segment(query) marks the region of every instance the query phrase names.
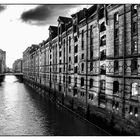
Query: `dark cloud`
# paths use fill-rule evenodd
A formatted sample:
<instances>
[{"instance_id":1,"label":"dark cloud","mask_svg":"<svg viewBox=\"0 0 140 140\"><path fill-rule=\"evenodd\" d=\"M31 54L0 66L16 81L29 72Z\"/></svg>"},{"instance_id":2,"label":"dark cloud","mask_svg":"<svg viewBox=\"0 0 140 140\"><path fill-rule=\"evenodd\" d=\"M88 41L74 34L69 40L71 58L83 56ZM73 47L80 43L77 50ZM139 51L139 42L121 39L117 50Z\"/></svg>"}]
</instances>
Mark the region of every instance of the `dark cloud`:
<instances>
[{"instance_id":1,"label":"dark cloud","mask_svg":"<svg viewBox=\"0 0 140 140\"><path fill-rule=\"evenodd\" d=\"M39 5L41 6L37 6L36 8L30 10L23 13L22 13L21 17L22 21L26 22L30 24L36 25L40 25L53 24L57 22L58 15L59 16L64 16L68 13L70 8L74 8L78 6L79 5Z\"/></svg>"},{"instance_id":2,"label":"dark cloud","mask_svg":"<svg viewBox=\"0 0 140 140\"><path fill-rule=\"evenodd\" d=\"M6 6L2 5L0 5L0 12L6 9Z\"/></svg>"}]
</instances>

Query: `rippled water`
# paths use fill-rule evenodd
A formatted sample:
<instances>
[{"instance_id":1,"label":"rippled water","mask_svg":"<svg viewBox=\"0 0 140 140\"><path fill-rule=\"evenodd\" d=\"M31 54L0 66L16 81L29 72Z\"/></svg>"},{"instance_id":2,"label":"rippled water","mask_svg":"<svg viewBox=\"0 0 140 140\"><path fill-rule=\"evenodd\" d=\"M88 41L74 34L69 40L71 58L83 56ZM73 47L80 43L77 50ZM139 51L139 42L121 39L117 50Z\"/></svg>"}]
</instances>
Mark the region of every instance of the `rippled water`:
<instances>
[{"instance_id":1,"label":"rippled water","mask_svg":"<svg viewBox=\"0 0 140 140\"><path fill-rule=\"evenodd\" d=\"M4 82L0 85L0 135L44 135L48 136L52 135L57 136L78 136L83 135L81 136L87 135L91 136L92 135L106 135L106 133L82 120L78 118L77 118L71 113L65 109L61 107L59 107L49 101L46 101L42 100L40 96L32 91L31 89L22 83L20 83L16 77L12 75L7 75Z\"/></svg>"}]
</instances>

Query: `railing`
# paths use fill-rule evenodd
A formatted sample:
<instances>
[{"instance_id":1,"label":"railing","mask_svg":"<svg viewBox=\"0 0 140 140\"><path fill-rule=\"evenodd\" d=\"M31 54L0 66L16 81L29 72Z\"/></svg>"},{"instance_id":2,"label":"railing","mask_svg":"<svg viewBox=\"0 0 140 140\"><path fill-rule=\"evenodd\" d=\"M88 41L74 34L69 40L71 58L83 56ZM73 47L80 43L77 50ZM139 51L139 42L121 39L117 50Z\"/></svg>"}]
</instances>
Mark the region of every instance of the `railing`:
<instances>
[{"instance_id":1,"label":"railing","mask_svg":"<svg viewBox=\"0 0 140 140\"><path fill-rule=\"evenodd\" d=\"M1 74L0 75L23 75L23 73L3 73Z\"/></svg>"}]
</instances>

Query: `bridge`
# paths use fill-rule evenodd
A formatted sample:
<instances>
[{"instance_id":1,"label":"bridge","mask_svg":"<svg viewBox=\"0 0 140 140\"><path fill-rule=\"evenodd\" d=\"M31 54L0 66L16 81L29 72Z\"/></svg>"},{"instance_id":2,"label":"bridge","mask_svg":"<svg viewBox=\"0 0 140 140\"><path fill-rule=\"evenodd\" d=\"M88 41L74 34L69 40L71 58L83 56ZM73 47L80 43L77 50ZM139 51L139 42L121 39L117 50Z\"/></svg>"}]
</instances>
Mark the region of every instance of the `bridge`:
<instances>
[{"instance_id":1,"label":"bridge","mask_svg":"<svg viewBox=\"0 0 140 140\"><path fill-rule=\"evenodd\" d=\"M11 72L13 73L4 73L0 75L16 75L14 76L19 75L23 75L23 73L17 73Z\"/></svg>"},{"instance_id":2,"label":"bridge","mask_svg":"<svg viewBox=\"0 0 140 140\"><path fill-rule=\"evenodd\" d=\"M5 77L5 75L15 75L19 80L23 81L23 73L16 73L12 72L14 73L4 73L0 74L0 83L3 82L3 81Z\"/></svg>"}]
</instances>

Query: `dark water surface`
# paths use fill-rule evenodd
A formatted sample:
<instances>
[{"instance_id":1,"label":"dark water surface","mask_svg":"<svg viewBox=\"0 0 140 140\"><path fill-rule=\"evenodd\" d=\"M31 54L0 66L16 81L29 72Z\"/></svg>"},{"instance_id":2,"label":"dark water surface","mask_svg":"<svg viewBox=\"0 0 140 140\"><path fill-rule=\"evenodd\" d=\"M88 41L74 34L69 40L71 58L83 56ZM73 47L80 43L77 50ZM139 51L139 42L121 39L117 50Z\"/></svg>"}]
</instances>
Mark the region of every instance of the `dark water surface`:
<instances>
[{"instance_id":1,"label":"dark water surface","mask_svg":"<svg viewBox=\"0 0 140 140\"><path fill-rule=\"evenodd\" d=\"M4 82L0 85L0 135L40 135L51 136L49 135L56 136L78 136L107 135L106 133L92 125L83 120L80 119L76 117L71 113L65 109L61 107L57 106L49 101L46 101L40 98L40 96L33 91L28 87L22 83L20 83L16 77L12 75L7 75Z\"/></svg>"}]
</instances>

